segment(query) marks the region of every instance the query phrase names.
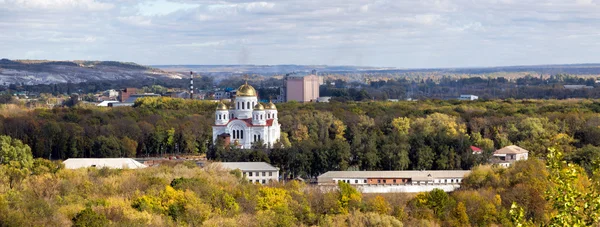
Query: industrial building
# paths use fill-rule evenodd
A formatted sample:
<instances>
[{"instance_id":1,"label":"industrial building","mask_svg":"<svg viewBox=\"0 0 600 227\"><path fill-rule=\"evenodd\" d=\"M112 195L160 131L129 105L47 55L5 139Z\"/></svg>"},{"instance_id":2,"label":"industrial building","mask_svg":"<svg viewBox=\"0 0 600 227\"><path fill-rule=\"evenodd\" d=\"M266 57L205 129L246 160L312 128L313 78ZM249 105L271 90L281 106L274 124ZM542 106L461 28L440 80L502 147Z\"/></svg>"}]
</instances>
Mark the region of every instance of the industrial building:
<instances>
[{"instance_id":1,"label":"industrial building","mask_svg":"<svg viewBox=\"0 0 600 227\"><path fill-rule=\"evenodd\" d=\"M284 78L284 84L282 88L279 101L282 102L294 101L301 102L312 102L316 101L319 97L319 87L322 80L320 78L317 74L315 70L310 73L293 73L287 74Z\"/></svg>"},{"instance_id":2,"label":"industrial building","mask_svg":"<svg viewBox=\"0 0 600 227\"><path fill-rule=\"evenodd\" d=\"M62 162L64 163L66 169L92 168L102 168L123 169L135 169L146 168L147 166L138 162L131 158L70 158Z\"/></svg>"}]
</instances>

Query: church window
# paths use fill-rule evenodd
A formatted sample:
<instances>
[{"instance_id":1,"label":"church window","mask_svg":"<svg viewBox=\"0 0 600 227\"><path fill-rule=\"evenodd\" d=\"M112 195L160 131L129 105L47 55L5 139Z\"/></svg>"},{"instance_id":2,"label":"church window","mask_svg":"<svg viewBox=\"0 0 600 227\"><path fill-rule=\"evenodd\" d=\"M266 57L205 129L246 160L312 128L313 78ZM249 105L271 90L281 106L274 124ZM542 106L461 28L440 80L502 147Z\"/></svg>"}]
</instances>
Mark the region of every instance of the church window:
<instances>
[{"instance_id":1,"label":"church window","mask_svg":"<svg viewBox=\"0 0 600 227\"><path fill-rule=\"evenodd\" d=\"M244 102L240 103L242 104L242 109L245 109L245 103Z\"/></svg>"},{"instance_id":2,"label":"church window","mask_svg":"<svg viewBox=\"0 0 600 227\"><path fill-rule=\"evenodd\" d=\"M218 119L220 120L222 116L220 115L218 115Z\"/></svg>"},{"instance_id":3,"label":"church window","mask_svg":"<svg viewBox=\"0 0 600 227\"><path fill-rule=\"evenodd\" d=\"M243 130L240 130L241 134L240 132L240 139L243 139Z\"/></svg>"},{"instance_id":4,"label":"church window","mask_svg":"<svg viewBox=\"0 0 600 227\"><path fill-rule=\"evenodd\" d=\"M237 105L237 109L240 109L240 103L238 101Z\"/></svg>"},{"instance_id":5,"label":"church window","mask_svg":"<svg viewBox=\"0 0 600 227\"><path fill-rule=\"evenodd\" d=\"M263 119L263 115L261 113L260 118L261 121Z\"/></svg>"},{"instance_id":6,"label":"church window","mask_svg":"<svg viewBox=\"0 0 600 227\"><path fill-rule=\"evenodd\" d=\"M254 142L258 141L257 140L257 135L254 135Z\"/></svg>"},{"instance_id":7,"label":"church window","mask_svg":"<svg viewBox=\"0 0 600 227\"><path fill-rule=\"evenodd\" d=\"M250 102L247 102L248 109L251 109Z\"/></svg>"},{"instance_id":8,"label":"church window","mask_svg":"<svg viewBox=\"0 0 600 227\"><path fill-rule=\"evenodd\" d=\"M258 135L258 140L261 140L261 135Z\"/></svg>"}]
</instances>

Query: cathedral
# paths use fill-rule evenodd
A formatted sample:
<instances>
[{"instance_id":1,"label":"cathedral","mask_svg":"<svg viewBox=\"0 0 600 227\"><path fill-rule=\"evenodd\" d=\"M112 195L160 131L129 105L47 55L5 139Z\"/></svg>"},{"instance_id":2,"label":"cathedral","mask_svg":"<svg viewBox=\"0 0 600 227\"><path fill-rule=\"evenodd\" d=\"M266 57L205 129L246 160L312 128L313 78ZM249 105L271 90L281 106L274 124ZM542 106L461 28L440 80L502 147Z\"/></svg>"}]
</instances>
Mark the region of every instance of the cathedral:
<instances>
[{"instance_id":1,"label":"cathedral","mask_svg":"<svg viewBox=\"0 0 600 227\"><path fill-rule=\"evenodd\" d=\"M276 106L271 102L264 104L259 103L256 90L246 82L246 83L238 88L235 97L231 102L229 107L222 102L217 105L215 116L215 123L212 127L213 135L213 142L215 142L219 136L226 140L226 144L233 144L242 149L249 149L256 142L261 141L268 147L272 146L280 137L280 126L278 119Z\"/></svg>"}]
</instances>

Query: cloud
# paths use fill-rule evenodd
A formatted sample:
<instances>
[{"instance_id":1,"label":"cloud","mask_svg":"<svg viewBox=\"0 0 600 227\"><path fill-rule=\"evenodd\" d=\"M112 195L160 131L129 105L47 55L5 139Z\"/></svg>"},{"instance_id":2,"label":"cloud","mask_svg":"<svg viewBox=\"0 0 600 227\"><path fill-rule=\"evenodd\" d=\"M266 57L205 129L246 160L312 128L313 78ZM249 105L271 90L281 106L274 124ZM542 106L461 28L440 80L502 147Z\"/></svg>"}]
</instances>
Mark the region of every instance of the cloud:
<instances>
[{"instance_id":1,"label":"cloud","mask_svg":"<svg viewBox=\"0 0 600 227\"><path fill-rule=\"evenodd\" d=\"M226 0L0 0L0 48L4 58L80 59L120 60L151 64L341 64L345 65L358 64L380 66L415 67L469 66L593 62L599 49L597 28L600 24L600 7L597 0L422 0L418 1L408 0ZM560 59L551 57L559 55Z\"/></svg>"},{"instance_id":2,"label":"cloud","mask_svg":"<svg viewBox=\"0 0 600 227\"><path fill-rule=\"evenodd\" d=\"M17 10L23 9L38 10L40 9L45 10L87 10L92 11L107 10L111 9L115 6L110 3L99 2L94 0L4 0L0 2L0 6L10 8Z\"/></svg>"}]
</instances>

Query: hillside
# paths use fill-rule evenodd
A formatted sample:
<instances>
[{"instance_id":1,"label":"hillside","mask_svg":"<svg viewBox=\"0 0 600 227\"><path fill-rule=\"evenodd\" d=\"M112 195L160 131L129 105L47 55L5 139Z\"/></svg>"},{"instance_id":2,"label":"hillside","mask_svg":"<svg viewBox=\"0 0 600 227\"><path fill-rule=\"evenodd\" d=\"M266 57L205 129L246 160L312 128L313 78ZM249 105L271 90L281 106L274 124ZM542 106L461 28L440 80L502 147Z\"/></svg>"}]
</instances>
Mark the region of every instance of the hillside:
<instances>
[{"instance_id":1,"label":"hillside","mask_svg":"<svg viewBox=\"0 0 600 227\"><path fill-rule=\"evenodd\" d=\"M466 68L414 68L374 67L352 66L305 65L154 65L153 67L172 72L182 72L191 71L213 75L248 74L258 74L267 75L282 74L292 72L308 72L314 69L321 73L332 74L353 74L357 73L374 74L414 75L417 74L440 75L448 75L459 74L476 75L500 73L526 73L550 75L559 74L590 75L595 75L600 74L600 64L561 64L559 65L541 65L519 66L478 67Z\"/></svg>"},{"instance_id":2,"label":"hillside","mask_svg":"<svg viewBox=\"0 0 600 227\"><path fill-rule=\"evenodd\" d=\"M129 63L112 61L57 61L35 60L18 60L0 59L0 84L19 84L21 83L29 85L41 84L64 83L70 82L75 83L91 81L153 78L180 78L178 74L166 72L161 70L133 63Z\"/></svg>"}]
</instances>

